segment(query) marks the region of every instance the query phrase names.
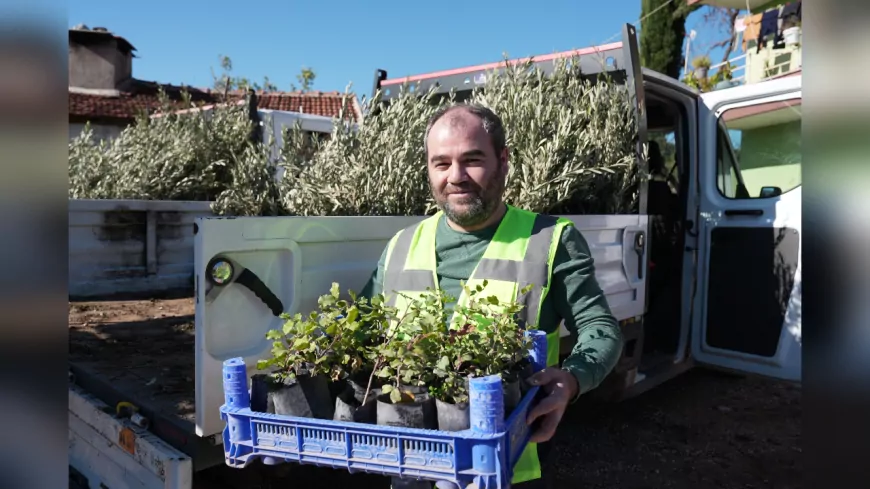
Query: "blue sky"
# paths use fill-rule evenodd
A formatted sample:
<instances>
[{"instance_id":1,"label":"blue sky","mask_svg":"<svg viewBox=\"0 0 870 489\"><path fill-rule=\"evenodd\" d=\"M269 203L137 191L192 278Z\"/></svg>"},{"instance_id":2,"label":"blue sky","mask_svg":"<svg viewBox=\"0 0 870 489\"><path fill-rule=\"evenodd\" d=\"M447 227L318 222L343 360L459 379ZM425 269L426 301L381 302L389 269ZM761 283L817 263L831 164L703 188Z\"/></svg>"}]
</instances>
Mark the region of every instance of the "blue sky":
<instances>
[{"instance_id":1,"label":"blue sky","mask_svg":"<svg viewBox=\"0 0 870 489\"><path fill-rule=\"evenodd\" d=\"M281 90L288 90L303 65L316 71L315 90L343 90L350 81L356 94L370 96L375 68L387 69L390 77L409 75L496 61L506 52L511 57L537 55L617 41L622 24L640 18L640 0L611 0L604 2L586 0L486 1L395 2L263 0L254 3L220 0L205 3L182 1L152 0L146 3L97 0L69 0L68 27L82 23L91 27L102 26L127 39L138 49L133 68L135 78L208 88L213 82L211 69L220 72L219 55L227 55L233 60L233 73L259 82L265 75ZM703 14L695 12L686 26L699 31L697 45L717 36L698 24Z\"/></svg>"}]
</instances>

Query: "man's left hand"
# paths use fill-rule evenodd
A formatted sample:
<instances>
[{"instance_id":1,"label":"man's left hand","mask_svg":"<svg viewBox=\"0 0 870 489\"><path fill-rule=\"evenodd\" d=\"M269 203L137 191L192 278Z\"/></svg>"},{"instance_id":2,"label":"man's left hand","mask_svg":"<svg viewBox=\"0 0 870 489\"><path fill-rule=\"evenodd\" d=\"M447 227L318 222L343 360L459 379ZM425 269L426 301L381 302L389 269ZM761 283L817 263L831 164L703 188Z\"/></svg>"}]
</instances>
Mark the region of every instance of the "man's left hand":
<instances>
[{"instance_id":1,"label":"man's left hand","mask_svg":"<svg viewBox=\"0 0 870 489\"><path fill-rule=\"evenodd\" d=\"M577 380L571 373L561 369L549 367L532 375L528 380L531 385L540 386L548 395L535 405L528 414L527 422L529 426L539 418L541 419L539 428L531 435L530 442L537 443L544 443L552 438L568 404L578 394L579 386Z\"/></svg>"}]
</instances>

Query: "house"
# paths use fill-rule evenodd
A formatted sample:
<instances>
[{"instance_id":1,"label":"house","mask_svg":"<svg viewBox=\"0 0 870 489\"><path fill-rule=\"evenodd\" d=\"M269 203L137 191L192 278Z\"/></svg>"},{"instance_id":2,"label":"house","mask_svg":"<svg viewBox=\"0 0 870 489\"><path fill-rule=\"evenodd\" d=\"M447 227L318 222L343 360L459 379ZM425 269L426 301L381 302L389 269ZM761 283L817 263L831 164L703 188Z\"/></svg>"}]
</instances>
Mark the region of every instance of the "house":
<instances>
[{"instance_id":1,"label":"house","mask_svg":"<svg viewBox=\"0 0 870 489\"><path fill-rule=\"evenodd\" d=\"M80 25L69 29L69 138L75 138L82 130L89 121L96 138L113 139L140 114L152 115L161 108L158 96L160 88L174 101L180 102L184 90L190 94L192 102L198 106L211 106L242 101L246 95L244 91L219 92L215 90L165 84L134 78L133 68L136 48L128 41L105 28ZM362 121L362 111L354 94L314 91L310 92L266 92L257 94L257 108L268 111L293 113L332 118L338 116L343 104L347 102L346 118L354 123Z\"/></svg>"},{"instance_id":2,"label":"house","mask_svg":"<svg viewBox=\"0 0 870 489\"><path fill-rule=\"evenodd\" d=\"M794 76L802 74L802 55L801 0L686 0L688 5L707 5L715 7L746 10L737 21L737 42L745 53L729 60L735 68L743 70L742 78L745 83L750 84L787 76ZM771 20L772 29L766 39L760 39L763 17Z\"/></svg>"}]
</instances>

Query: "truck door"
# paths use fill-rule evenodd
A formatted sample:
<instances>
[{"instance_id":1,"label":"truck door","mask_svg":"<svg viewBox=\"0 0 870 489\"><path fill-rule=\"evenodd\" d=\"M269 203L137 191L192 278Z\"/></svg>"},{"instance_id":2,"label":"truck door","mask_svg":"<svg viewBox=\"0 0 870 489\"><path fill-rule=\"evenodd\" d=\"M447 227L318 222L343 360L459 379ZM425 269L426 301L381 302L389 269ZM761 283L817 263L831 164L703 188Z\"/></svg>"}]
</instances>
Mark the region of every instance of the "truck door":
<instances>
[{"instance_id":1,"label":"truck door","mask_svg":"<svg viewBox=\"0 0 870 489\"><path fill-rule=\"evenodd\" d=\"M691 352L697 363L799 382L801 371L801 79L797 76L703 94L699 107L699 181L700 195L696 289L693 303Z\"/></svg>"},{"instance_id":2,"label":"truck door","mask_svg":"<svg viewBox=\"0 0 870 489\"><path fill-rule=\"evenodd\" d=\"M401 229L418 221L423 217L244 217L240 218L201 218L197 220L194 253L196 285L195 328L196 368L195 391L195 422L197 436L210 436L221 432L224 426L219 408L223 403L222 362L232 357L244 357L249 372L255 373L257 360L268 357L271 344L265 336L268 331L282 327L281 313L305 314L317 308L317 299L328 291L332 282L338 282L344 294L349 289L359 292L363 288L390 238Z\"/></svg>"}]
</instances>

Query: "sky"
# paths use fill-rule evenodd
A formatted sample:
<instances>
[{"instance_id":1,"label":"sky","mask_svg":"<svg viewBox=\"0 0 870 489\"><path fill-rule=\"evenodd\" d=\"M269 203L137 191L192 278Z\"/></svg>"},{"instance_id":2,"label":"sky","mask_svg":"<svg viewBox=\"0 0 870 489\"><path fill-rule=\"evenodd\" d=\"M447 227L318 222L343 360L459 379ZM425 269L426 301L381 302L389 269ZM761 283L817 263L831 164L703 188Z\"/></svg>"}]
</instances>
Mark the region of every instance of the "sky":
<instances>
[{"instance_id":1,"label":"sky","mask_svg":"<svg viewBox=\"0 0 870 489\"><path fill-rule=\"evenodd\" d=\"M68 27L84 24L90 27L104 27L128 40L136 49L132 75L138 79L199 87L213 86L212 70L220 74L220 54L232 58L233 75L260 82L265 76L281 90L289 90L303 66L316 72L313 90L343 91L350 82L354 93L370 97L376 68L385 69L391 78L498 61L505 52L512 58L539 55L619 41L622 25L639 21L641 0L537 0L533 2L512 0L442 0L438 2L383 2L340 0L327 1L263 0L252 3L224 0L213 0L203 5L198 2L155 0L146 3L99 0L70 0L68 7ZM696 12L689 19L687 27L700 31L694 44L701 45L717 35L699 24L703 14ZM714 64L720 55L713 55Z\"/></svg>"}]
</instances>

